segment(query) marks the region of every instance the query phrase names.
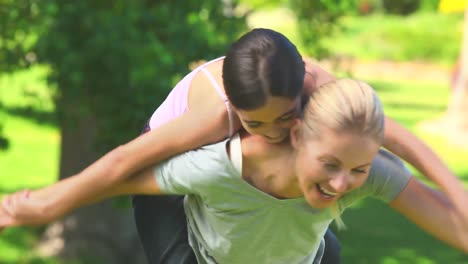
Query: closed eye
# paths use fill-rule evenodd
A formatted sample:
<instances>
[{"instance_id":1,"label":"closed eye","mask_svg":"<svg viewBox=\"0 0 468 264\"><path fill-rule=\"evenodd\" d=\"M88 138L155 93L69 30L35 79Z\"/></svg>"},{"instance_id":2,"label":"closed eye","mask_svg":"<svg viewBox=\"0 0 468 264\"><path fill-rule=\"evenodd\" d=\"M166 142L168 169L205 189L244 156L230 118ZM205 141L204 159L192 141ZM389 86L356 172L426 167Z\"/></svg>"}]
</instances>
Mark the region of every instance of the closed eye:
<instances>
[{"instance_id":1,"label":"closed eye","mask_svg":"<svg viewBox=\"0 0 468 264\"><path fill-rule=\"evenodd\" d=\"M291 122L296 118L292 117L288 117L290 118L282 118L277 120L277 122L282 123L286 123Z\"/></svg>"},{"instance_id":2,"label":"closed eye","mask_svg":"<svg viewBox=\"0 0 468 264\"><path fill-rule=\"evenodd\" d=\"M294 110L290 111L288 111L290 112L286 114L277 119L277 121L285 122L286 120L286 122L291 120L297 117L298 116L298 112Z\"/></svg>"},{"instance_id":3,"label":"closed eye","mask_svg":"<svg viewBox=\"0 0 468 264\"><path fill-rule=\"evenodd\" d=\"M263 123L261 122L246 122L246 125L251 128L256 128L260 127Z\"/></svg>"},{"instance_id":4,"label":"closed eye","mask_svg":"<svg viewBox=\"0 0 468 264\"><path fill-rule=\"evenodd\" d=\"M353 169L352 171L356 173L363 174L367 173L367 170L359 169Z\"/></svg>"},{"instance_id":5,"label":"closed eye","mask_svg":"<svg viewBox=\"0 0 468 264\"><path fill-rule=\"evenodd\" d=\"M325 168L330 171L337 171L339 169L339 165L335 164L328 163L324 164Z\"/></svg>"}]
</instances>

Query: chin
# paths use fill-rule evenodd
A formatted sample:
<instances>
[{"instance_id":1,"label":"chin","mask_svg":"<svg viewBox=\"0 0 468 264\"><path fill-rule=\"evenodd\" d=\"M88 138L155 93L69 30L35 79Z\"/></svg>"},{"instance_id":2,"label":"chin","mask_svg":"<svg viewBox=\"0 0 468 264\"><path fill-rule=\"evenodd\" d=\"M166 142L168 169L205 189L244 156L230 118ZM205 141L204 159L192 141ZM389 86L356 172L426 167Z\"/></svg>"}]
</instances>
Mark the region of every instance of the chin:
<instances>
[{"instance_id":1,"label":"chin","mask_svg":"<svg viewBox=\"0 0 468 264\"><path fill-rule=\"evenodd\" d=\"M329 197L327 198L323 197L319 194L316 193L315 195L311 194L307 196L307 194L305 197L307 201L308 204L312 207L316 209L323 209L331 207L331 206L337 202L338 198L338 196L332 197L334 198Z\"/></svg>"},{"instance_id":2,"label":"chin","mask_svg":"<svg viewBox=\"0 0 468 264\"><path fill-rule=\"evenodd\" d=\"M269 143L273 143L272 144L283 142L287 137L287 134L286 136L275 138L274 139L270 138L264 136L263 138Z\"/></svg>"}]
</instances>

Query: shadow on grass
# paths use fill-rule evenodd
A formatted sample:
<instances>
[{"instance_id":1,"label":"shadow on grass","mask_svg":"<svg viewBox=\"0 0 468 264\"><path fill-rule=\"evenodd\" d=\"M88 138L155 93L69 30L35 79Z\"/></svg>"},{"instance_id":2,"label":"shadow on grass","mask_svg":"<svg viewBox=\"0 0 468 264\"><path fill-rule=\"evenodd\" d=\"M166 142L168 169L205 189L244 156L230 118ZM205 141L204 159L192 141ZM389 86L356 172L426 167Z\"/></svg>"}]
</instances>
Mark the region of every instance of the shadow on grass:
<instances>
[{"instance_id":1,"label":"shadow on grass","mask_svg":"<svg viewBox=\"0 0 468 264\"><path fill-rule=\"evenodd\" d=\"M399 83L393 82L381 81L373 80L369 80L368 83L378 92L392 92L400 90L402 88L397 84Z\"/></svg>"},{"instance_id":2,"label":"shadow on grass","mask_svg":"<svg viewBox=\"0 0 468 264\"><path fill-rule=\"evenodd\" d=\"M347 263L372 264L407 264L437 264L441 263L460 264L468 264L468 255L465 254L444 244L421 230L415 225L383 203L372 199L368 199L363 201L353 208L347 210L342 217L347 226L347 230L336 232L342 246L342 258Z\"/></svg>"},{"instance_id":3,"label":"shadow on grass","mask_svg":"<svg viewBox=\"0 0 468 264\"><path fill-rule=\"evenodd\" d=\"M14 107L9 107L3 106L3 111L4 111L9 115L16 116L29 120L31 120L39 124L44 125L48 125L57 126L57 117L55 113L55 112L46 111L42 110L36 109L30 106Z\"/></svg>"},{"instance_id":4,"label":"shadow on grass","mask_svg":"<svg viewBox=\"0 0 468 264\"><path fill-rule=\"evenodd\" d=\"M16 227L14 228L9 228L3 231L0 236L0 257L0 263L5 264L17 264L21 263L28 264L57 264L62 262L52 258L39 257L31 250L37 242L41 232L43 231L43 228L33 227L24 228Z\"/></svg>"},{"instance_id":5,"label":"shadow on grass","mask_svg":"<svg viewBox=\"0 0 468 264\"><path fill-rule=\"evenodd\" d=\"M465 182L468 182L468 171L464 171L466 172L461 172L461 174L457 175L459 178Z\"/></svg>"},{"instance_id":6,"label":"shadow on grass","mask_svg":"<svg viewBox=\"0 0 468 264\"><path fill-rule=\"evenodd\" d=\"M31 250L37 242L45 227L15 227L13 228L7 228L0 233L0 264L7 264L54 264L61 263L51 258L43 258L36 255ZM17 189L8 190L4 189L0 189L0 197L5 194L17 191Z\"/></svg>"}]
</instances>

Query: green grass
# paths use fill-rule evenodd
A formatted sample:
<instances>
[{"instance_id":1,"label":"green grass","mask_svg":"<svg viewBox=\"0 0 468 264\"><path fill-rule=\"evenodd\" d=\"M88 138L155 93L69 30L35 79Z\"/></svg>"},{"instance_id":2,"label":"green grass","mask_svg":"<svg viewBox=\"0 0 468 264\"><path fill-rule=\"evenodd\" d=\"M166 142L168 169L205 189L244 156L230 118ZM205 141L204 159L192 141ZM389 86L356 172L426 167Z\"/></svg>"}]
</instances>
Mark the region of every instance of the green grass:
<instances>
[{"instance_id":1,"label":"green grass","mask_svg":"<svg viewBox=\"0 0 468 264\"><path fill-rule=\"evenodd\" d=\"M0 99L4 106L0 110L5 136L10 140L10 146L7 152L0 152L0 168L7 168L6 172L2 169L0 190L9 191L27 187L35 187L44 185L56 179L57 175L58 153L60 140L57 128L54 124L52 111L53 107L50 94L43 81L44 69L35 68L27 72L21 72L11 76L4 76L0 78L1 86L9 89L1 89Z\"/></svg>"},{"instance_id":2,"label":"green grass","mask_svg":"<svg viewBox=\"0 0 468 264\"><path fill-rule=\"evenodd\" d=\"M10 143L9 150L0 153L0 195L25 188L35 188L51 183L57 179L59 152L59 132L54 124L51 112L53 109L50 94L46 87L43 79L44 69L36 68L30 71L20 72L13 75L1 76L0 81L1 86L0 99L3 105L0 109L0 119L4 128L4 132ZM31 249L38 240L41 228L12 228L4 231L0 236L0 264L53 264L60 262L52 258L41 258Z\"/></svg>"},{"instance_id":3,"label":"green grass","mask_svg":"<svg viewBox=\"0 0 468 264\"><path fill-rule=\"evenodd\" d=\"M340 232L335 232L342 246L342 258L344 263L375 264L464 264L468 263L468 257L460 252L449 247L425 233L403 217L379 201L368 199L360 203L354 208L348 209L343 216L343 220L347 226L347 230Z\"/></svg>"},{"instance_id":4,"label":"green grass","mask_svg":"<svg viewBox=\"0 0 468 264\"><path fill-rule=\"evenodd\" d=\"M343 220L347 226L347 230L335 232L342 245L342 256L346 263L373 264L438 264L442 263L461 264L468 264L468 257L457 250L451 248L421 230L382 202L370 199L366 199L346 211L343 216ZM449 89L446 83L433 83L415 82L408 80L368 80L368 81L377 91L384 105L385 110L388 115L411 130L433 148L456 174L468 185L468 164L466 163L468 155L468 149L458 148L448 145L444 137L432 134L419 128L418 124L424 120L431 120L441 115L446 110L449 94Z\"/></svg>"},{"instance_id":5,"label":"green grass","mask_svg":"<svg viewBox=\"0 0 468 264\"><path fill-rule=\"evenodd\" d=\"M53 258L45 258L37 256L34 252L30 250L34 245L37 241L39 236L42 229L40 228L12 228L4 231L0 237L0 246L1 250L0 255L0 263L5 264L55 264L62 263L58 260Z\"/></svg>"},{"instance_id":6,"label":"green grass","mask_svg":"<svg viewBox=\"0 0 468 264\"><path fill-rule=\"evenodd\" d=\"M449 100L449 89L448 84L444 83L424 82L417 82L409 80L375 80L369 79L368 81L376 90L384 105L385 111L387 115L394 119L417 135L427 143L448 165L461 178L468 181L468 166L466 163L466 157L468 157L468 149L455 146L442 135L433 133L429 131L425 131L420 125L422 121L427 121L434 120L443 116L447 107Z\"/></svg>"}]
</instances>

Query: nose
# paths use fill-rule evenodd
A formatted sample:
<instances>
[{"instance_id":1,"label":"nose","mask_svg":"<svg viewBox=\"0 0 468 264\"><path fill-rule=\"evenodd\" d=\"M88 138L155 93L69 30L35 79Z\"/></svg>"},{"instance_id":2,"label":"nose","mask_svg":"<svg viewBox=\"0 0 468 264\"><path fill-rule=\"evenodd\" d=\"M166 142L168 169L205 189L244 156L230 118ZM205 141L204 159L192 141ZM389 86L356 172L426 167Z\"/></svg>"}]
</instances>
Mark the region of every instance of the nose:
<instances>
[{"instance_id":1,"label":"nose","mask_svg":"<svg viewBox=\"0 0 468 264\"><path fill-rule=\"evenodd\" d=\"M346 172L342 172L333 176L329 181L330 188L331 187L332 187L334 192L340 193L344 193L348 188L349 182L349 174Z\"/></svg>"}]
</instances>

